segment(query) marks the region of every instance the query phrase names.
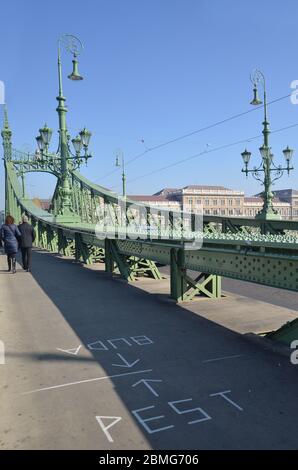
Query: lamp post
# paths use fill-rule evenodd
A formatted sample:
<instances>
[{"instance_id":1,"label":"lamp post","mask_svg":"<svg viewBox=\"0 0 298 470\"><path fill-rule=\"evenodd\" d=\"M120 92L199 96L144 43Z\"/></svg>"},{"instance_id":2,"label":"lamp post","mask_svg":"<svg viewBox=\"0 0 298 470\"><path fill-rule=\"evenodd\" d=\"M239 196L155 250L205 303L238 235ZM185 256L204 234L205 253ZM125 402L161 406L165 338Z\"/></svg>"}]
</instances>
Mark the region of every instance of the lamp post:
<instances>
[{"instance_id":1,"label":"lamp post","mask_svg":"<svg viewBox=\"0 0 298 470\"><path fill-rule=\"evenodd\" d=\"M73 211L71 199L71 185L69 175L69 169L73 170L79 168L83 160L87 161L91 156L88 152L89 143L91 136L91 132L84 128L76 138L72 139L72 143L74 147L75 154L72 154L69 145L69 141L70 137L67 130L66 117L67 109L65 105L65 98L63 94L62 75L61 50L62 46L69 52L73 54L73 72L67 77L75 82L83 79L78 70L78 62L77 58L83 47L81 41L73 35L65 34L60 37L58 41L58 79L59 89L57 98L58 104L57 110L59 121L59 147L57 153L49 153L49 146L53 131L46 124L39 130L39 134L36 138L39 151L39 161L41 165L45 165L53 168L58 175L59 183L60 206L56 215L57 219L62 222L74 222L78 221L78 217ZM81 156L82 147L85 155Z\"/></svg>"},{"instance_id":2,"label":"lamp post","mask_svg":"<svg viewBox=\"0 0 298 470\"><path fill-rule=\"evenodd\" d=\"M268 220L281 219L281 217L277 210L273 206L273 201L274 195L272 191L272 185L277 179L281 178L285 171L287 171L288 175L293 168L290 164L294 151L287 146L283 151L283 153L286 163L286 167L283 167L274 163L274 156L269 145L269 136L270 132L267 111L266 82L263 73L259 70L254 70L251 75L251 81L253 84L253 99L251 102L252 105L260 105L263 103L264 110L263 131L263 144L259 149L262 160L260 165L251 169L248 167L251 155L251 153L245 149L241 154L244 164L244 168L241 170L246 174L246 178L250 172L254 178L262 183L264 189L261 195L263 202L263 206L256 216L257 219ZM259 99L258 92L258 85L261 84L263 88L263 101Z\"/></svg>"},{"instance_id":3,"label":"lamp post","mask_svg":"<svg viewBox=\"0 0 298 470\"><path fill-rule=\"evenodd\" d=\"M125 161L123 152L120 150L118 150L116 154L116 159L115 166L118 167L122 167L122 192L124 198L126 195L126 184L125 165Z\"/></svg>"},{"instance_id":4,"label":"lamp post","mask_svg":"<svg viewBox=\"0 0 298 470\"><path fill-rule=\"evenodd\" d=\"M26 195L25 190L25 175L22 167L21 173L22 187L22 196L24 199Z\"/></svg>"}]
</instances>

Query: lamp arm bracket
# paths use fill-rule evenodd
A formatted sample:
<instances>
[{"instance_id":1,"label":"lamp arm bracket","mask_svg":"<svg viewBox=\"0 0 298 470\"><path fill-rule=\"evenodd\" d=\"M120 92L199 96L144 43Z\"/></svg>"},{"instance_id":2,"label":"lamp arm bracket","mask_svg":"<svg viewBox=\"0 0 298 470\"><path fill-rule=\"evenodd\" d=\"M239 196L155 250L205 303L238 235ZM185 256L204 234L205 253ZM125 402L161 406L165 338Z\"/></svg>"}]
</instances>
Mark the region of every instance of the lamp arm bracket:
<instances>
[{"instance_id":1,"label":"lamp arm bracket","mask_svg":"<svg viewBox=\"0 0 298 470\"><path fill-rule=\"evenodd\" d=\"M261 179L259 175L260 171L264 171L262 170L256 170L253 172L252 173L253 178L259 181L263 184L263 180Z\"/></svg>"},{"instance_id":2,"label":"lamp arm bracket","mask_svg":"<svg viewBox=\"0 0 298 470\"><path fill-rule=\"evenodd\" d=\"M276 171L276 176L272 179L272 183L274 183L274 182L282 177L284 172L281 168L280 170Z\"/></svg>"}]
</instances>

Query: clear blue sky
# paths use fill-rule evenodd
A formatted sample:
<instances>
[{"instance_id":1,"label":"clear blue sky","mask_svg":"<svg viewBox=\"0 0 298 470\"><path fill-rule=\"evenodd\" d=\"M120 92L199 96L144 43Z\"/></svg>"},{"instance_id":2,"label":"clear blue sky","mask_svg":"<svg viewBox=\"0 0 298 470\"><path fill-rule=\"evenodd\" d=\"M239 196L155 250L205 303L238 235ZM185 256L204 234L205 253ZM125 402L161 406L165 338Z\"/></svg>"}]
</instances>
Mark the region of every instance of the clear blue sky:
<instances>
[{"instance_id":1,"label":"clear blue sky","mask_svg":"<svg viewBox=\"0 0 298 470\"><path fill-rule=\"evenodd\" d=\"M73 137L77 129L85 125L93 132L91 147L94 158L83 172L89 178L109 187L120 190L121 178L119 171L104 180L100 177L114 169L114 149L122 148L127 160L145 149L140 138L150 147L250 108L251 93L250 72L255 67L259 67L267 77L269 100L291 93L290 83L298 77L297 30L298 4L296 0L273 1L197 0L86 0L82 2L71 0L44 2L29 0L11 0L1 5L1 59L0 78L5 84L14 148L35 148L35 137L39 128L46 122L57 131L56 99L57 94L56 47L58 35L65 32L79 36L86 47L80 61L80 71L85 81L74 83L66 79L71 69L71 55L63 53L64 90L69 111L67 118ZM262 114L259 110L236 120L147 154L127 168L128 194L150 194L165 186L175 187L190 184L221 184L245 190L249 195L260 190L258 183L251 179L246 181L240 171L242 164L240 154L244 148L244 144L225 150L204 155L190 162L133 182L129 181L150 171L204 150L207 144L212 148L259 134L261 130ZM269 107L271 130L298 123L298 106L293 106L289 98ZM271 143L277 160L282 161L282 149L288 144L298 150L298 127L271 136ZM28 178L30 195L51 196L55 179L45 175L33 175ZM291 178L284 177L275 188L298 187L298 162L297 169ZM255 164L259 161L260 140L246 144L253 153ZM1 170L1 198L0 207L3 207L3 170Z\"/></svg>"}]
</instances>

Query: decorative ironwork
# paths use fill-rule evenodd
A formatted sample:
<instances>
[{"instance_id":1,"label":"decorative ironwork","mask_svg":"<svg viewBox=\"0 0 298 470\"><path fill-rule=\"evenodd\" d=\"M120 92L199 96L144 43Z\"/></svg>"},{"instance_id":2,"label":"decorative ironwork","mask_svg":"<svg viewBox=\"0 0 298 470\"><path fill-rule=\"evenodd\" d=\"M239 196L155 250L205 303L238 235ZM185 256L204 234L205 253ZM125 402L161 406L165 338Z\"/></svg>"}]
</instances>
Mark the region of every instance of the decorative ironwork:
<instances>
[{"instance_id":1,"label":"decorative ironwork","mask_svg":"<svg viewBox=\"0 0 298 470\"><path fill-rule=\"evenodd\" d=\"M248 176L249 173L264 186L264 190L261 194L263 201L263 208L256 216L256 218L266 220L277 219L281 218L277 211L273 206L273 201L274 195L272 191L272 186L276 180L282 177L285 171L287 171L288 175L293 168L290 163L293 155L293 150L288 147L283 150L283 152L286 162L286 167L274 164L274 156L269 145L269 136L270 132L269 127L269 122L267 118L267 109L266 86L265 75L259 70L255 69L251 74L251 81L253 84L253 91L254 95L251 104L256 106L263 104L264 108L263 135L264 136L263 143L259 150L262 158L261 164L257 167L256 166L251 169L248 167L251 155L251 153L245 149L241 154L244 164L242 171ZM258 92L258 87L259 83L263 86L264 94L263 102L259 99ZM264 177L260 177L263 173Z\"/></svg>"}]
</instances>

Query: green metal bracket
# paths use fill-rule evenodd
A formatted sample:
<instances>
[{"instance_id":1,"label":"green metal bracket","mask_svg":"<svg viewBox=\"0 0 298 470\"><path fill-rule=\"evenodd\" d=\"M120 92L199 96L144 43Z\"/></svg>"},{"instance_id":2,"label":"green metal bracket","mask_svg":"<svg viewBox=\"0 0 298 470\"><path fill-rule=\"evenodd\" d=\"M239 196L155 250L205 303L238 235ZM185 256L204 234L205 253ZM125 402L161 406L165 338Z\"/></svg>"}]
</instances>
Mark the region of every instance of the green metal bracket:
<instances>
[{"instance_id":1,"label":"green metal bracket","mask_svg":"<svg viewBox=\"0 0 298 470\"><path fill-rule=\"evenodd\" d=\"M106 272L113 274L115 271L115 265L116 265L122 277L129 282L134 282L138 276L147 276L158 280L163 278L159 271L154 261L133 256L127 256L119 253L117 245L116 240L105 239L105 256Z\"/></svg>"},{"instance_id":2,"label":"green metal bracket","mask_svg":"<svg viewBox=\"0 0 298 470\"><path fill-rule=\"evenodd\" d=\"M158 280L164 279L163 278L154 261L152 261L148 259L139 258L135 256L131 256L126 259L126 260L132 274L137 277L141 276L145 276Z\"/></svg>"},{"instance_id":3,"label":"green metal bracket","mask_svg":"<svg viewBox=\"0 0 298 470\"><path fill-rule=\"evenodd\" d=\"M115 263L122 277L128 281L131 282L135 281L135 278L131 272L129 266L127 262L127 258L124 254L120 254L115 240L105 239L105 258L106 272L113 274L115 271Z\"/></svg>"},{"instance_id":4,"label":"green metal bracket","mask_svg":"<svg viewBox=\"0 0 298 470\"><path fill-rule=\"evenodd\" d=\"M115 264L111 246L112 244L112 240L106 239L105 240L105 271L110 274L113 274L115 268Z\"/></svg>"},{"instance_id":5,"label":"green metal bracket","mask_svg":"<svg viewBox=\"0 0 298 470\"><path fill-rule=\"evenodd\" d=\"M232 223L230 219L223 219L222 222L222 232L225 233L237 233L237 227Z\"/></svg>"},{"instance_id":6,"label":"green metal bracket","mask_svg":"<svg viewBox=\"0 0 298 470\"><path fill-rule=\"evenodd\" d=\"M185 266L185 252L183 249L171 248L171 297L178 302L193 300L192 299L197 295L215 299L221 297L221 276L210 274L200 273L196 279L192 279L187 273L187 270Z\"/></svg>"},{"instance_id":7,"label":"green metal bracket","mask_svg":"<svg viewBox=\"0 0 298 470\"><path fill-rule=\"evenodd\" d=\"M44 249L46 249L48 248L47 233L46 227L44 227L42 223L39 223L39 246Z\"/></svg>"},{"instance_id":8,"label":"green metal bracket","mask_svg":"<svg viewBox=\"0 0 298 470\"><path fill-rule=\"evenodd\" d=\"M87 244L85 245L87 248L89 253L90 263L87 264L100 263L104 263L105 261L105 252L104 248L99 247L91 244Z\"/></svg>"},{"instance_id":9,"label":"green metal bracket","mask_svg":"<svg viewBox=\"0 0 298 470\"><path fill-rule=\"evenodd\" d=\"M71 256L72 254L71 246L69 242L63 232L63 230L58 228L58 252L63 255L66 256Z\"/></svg>"},{"instance_id":10,"label":"green metal bracket","mask_svg":"<svg viewBox=\"0 0 298 470\"><path fill-rule=\"evenodd\" d=\"M218 229L216 227L213 223L207 222L209 223L204 224L204 232L207 233L216 234L218 233Z\"/></svg>"},{"instance_id":11,"label":"green metal bracket","mask_svg":"<svg viewBox=\"0 0 298 470\"><path fill-rule=\"evenodd\" d=\"M58 245L57 232L48 225L47 225L46 229L45 229L47 233L47 244L46 249L49 251L53 252L57 252L58 250Z\"/></svg>"},{"instance_id":12,"label":"green metal bracket","mask_svg":"<svg viewBox=\"0 0 298 470\"><path fill-rule=\"evenodd\" d=\"M96 247L97 246L92 246L91 248L93 260L93 262L105 262L105 252L104 248Z\"/></svg>"},{"instance_id":13,"label":"green metal bracket","mask_svg":"<svg viewBox=\"0 0 298 470\"><path fill-rule=\"evenodd\" d=\"M82 237L80 233L75 233L75 258L77 261L81 261L81 259L84 263L89 265L93 263L93 260L91 252L88 246L82 241Z\"/></svg>"}]
</instances>

